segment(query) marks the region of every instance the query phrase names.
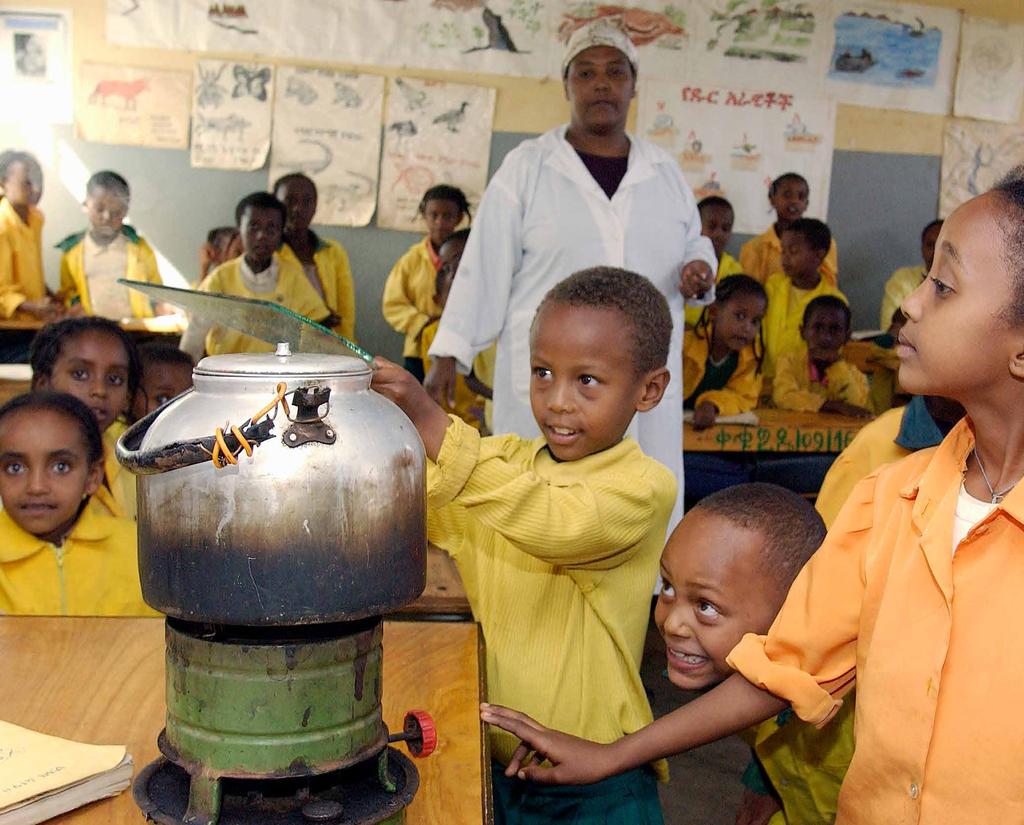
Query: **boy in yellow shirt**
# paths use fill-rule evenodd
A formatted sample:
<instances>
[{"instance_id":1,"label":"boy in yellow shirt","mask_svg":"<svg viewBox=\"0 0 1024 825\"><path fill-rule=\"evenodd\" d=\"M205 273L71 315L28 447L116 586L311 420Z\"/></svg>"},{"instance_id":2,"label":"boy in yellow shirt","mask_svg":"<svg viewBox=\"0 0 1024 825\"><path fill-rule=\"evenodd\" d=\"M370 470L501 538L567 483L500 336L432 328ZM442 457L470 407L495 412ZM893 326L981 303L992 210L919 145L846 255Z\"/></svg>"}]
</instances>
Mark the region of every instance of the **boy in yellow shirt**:
<instances>
[{"instance_id":1,"label":"boy in yellow shirt","mask_svg":"<svg viewBox=\"0 0 1024 825\"><path fill-rule=\"evenodd\" d=\"M734 211L730 202L722 197L713 195L704 198L697 204L701 220L702 234L711 240L718 263L716 283L727 277L743 273L742 265L726 251L726 247L731 239L734 220ZM685 308L685 321L688 328L695 327L700 318L702 307L687 304Z\"/></svg>"},{"instance_id":2,"label":"boy in yellow shirt","mask_svg":"<svg viewBox=\"0 0 1024 825\"><path fill-rule=\"evenodd\" d=\"M101 487L104 471L103 444L97 420L86 404L70 395L43 391L17 397L0 407L0 516L0 613L48 615L156 615L142 600L137 563L135 524L127 519L115 518L87 506L92 495Z\"/></svg>"},{"instance_id":3,"label":"boy in yellow shirt","mask_svg":"<svg viewBox=\"0 0 1024 825\"><path fill-rule=\"evenodd\" d=\"M942 218L933 221L921 230L921 260L925 262L916 266L902 266L890 275L882 295L882 308L879 314L878 329L888 329L893 320L893 316L908 295L920 286L922 281L928 276L928 270L932 268L932 262L935 258L935 244L939 237L939 232L942 228Z\"/></svg>"},{"instance_id":4,"label":"boy in yellow shirt","mask_svg":"<svg viewBox=\"0 0 1024 825\"><path fill-rule=\"evenodd\" d=\"M445 415L411 374L379 358L372 387L398 403L418 428L428 456L428 535L454 558L487 642L488 694L497 701L521 704L543 722L607 743L650 722L651 716L639 671L658 556L675 499L676 479L665 467L644 455L626 432L636 413L652 409L661 401L669 376L666 368L672 324L666 300L644 277L609 266L581 271L552 288L541 303L531 328L531 407L543 436L529 440L511 434L484 438L457 417ZM498 730L490 735L498 823L592 822L661 823L654 773L648 766L596 786L550 793L541 788L517 788L502 775L515 749L517 740Z\"/></svg>"},{"instance_id":5,"label":"boy in yellow shirt","mask_svg":"<svg viewBox=\"0 0 1024 825\"><path fill-rule=\"evenodd\" d=\"M800 347L784 352L778 357L772 391L773 404L780 409L811 412L823 412L858 417L872 417L870 406L870 393L867 377L856 367L842 358L843 349L850 337L851 314L846 302L834 295L822 295L807 303L800 331L803 343Z\"/></svg>"},{"instance_id":6,"label":"boy in yellow shirt","mask_svg":"<svg viewBox=\"0 0 1024 825\"><path fill-rule=\"evenodd\" d=\"M130 190L128 182L114 171L96 172L88 181L83 209L89 221L89 229L69 236L56 245L63 251L60 265L62 298L67 306L86 315L97 315L115 320L153 316L150 300L143 294L117 283L120 278L157 284L162 284L154 252L147 242L130 226L123 224L130 205Z\"/></svg>"},{"instance_id":7,"label":"boy in yellow shirt","mask_svg":"<svg viewBox=\"0 0 1024 825\"><path fill-rule=\"evenodd\" d=\"M791 172L780 176L773 181L769 189L768 200L776 212L776 221L764 232L748 241L740 249L740 264L743 271L763 283L782 268L782 234L793 222L802 218L809 204L809 185L804 176ZM826 252L819 266L819 271L823 279L831 285L836 287L838 280L837 252L834 240L830 239Z\"/></svg>"},{"instance_id":8,"label":"boy in yellow shirt","mask_svg":"<svg viewBox=\"0 0 1024 825\"><path fill-rule=\"evenodd\" d=\"M768 307L762 323L765 345L765 357L764 368L766 376L773 378L776 360L782 352L799 347L802 341L800 331L806 306L819 295L837 295L845 301L845 296L819 273L831 241L831 233L825 224L814 219L798 219L782 232L782 271L772 275L764 285L768 298Z\"/></svg>"},{"instance_id":9,"label":"boy in yellow shirt","mask_svg":"<svg viewBox=\"0 0 1024 825\"><path fill-rule=\"evenodd\" d=\"M296 258L279 256L287 213L284 205L272 194L256 191L242 199L236 208L236 218L243 249L242 255L217 267L198 286L199 291L275 302L300 315L328 326L333 326L338 322L310 283ZM275 345L199 318L192 318L179 346L197 362L205 353L272 352Z\"/></svg>"}]
</instances>

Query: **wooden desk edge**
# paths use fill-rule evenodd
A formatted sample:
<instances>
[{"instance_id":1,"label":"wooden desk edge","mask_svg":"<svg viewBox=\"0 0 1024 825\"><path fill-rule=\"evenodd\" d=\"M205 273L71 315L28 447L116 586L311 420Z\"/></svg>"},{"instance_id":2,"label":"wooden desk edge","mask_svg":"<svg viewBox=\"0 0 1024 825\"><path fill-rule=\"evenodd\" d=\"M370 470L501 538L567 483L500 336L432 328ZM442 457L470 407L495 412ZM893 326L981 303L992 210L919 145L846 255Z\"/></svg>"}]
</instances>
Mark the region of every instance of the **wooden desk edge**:
<instances>
[{"instance_id":1,"label":"wooden desk edge","mask_svg":"<svg viewBox=\"0 0 1024 825\"><path fill-rule=\"evenodd\" d=\"M482 822L486 825L494 825L493 788L491 770L491 758L487 726L481 719L480 724L481 748L481 782ZM488 702L486 660L486 645L482 628L477 622L478 692L482 702Z\"/></svg>"}]
</instances>

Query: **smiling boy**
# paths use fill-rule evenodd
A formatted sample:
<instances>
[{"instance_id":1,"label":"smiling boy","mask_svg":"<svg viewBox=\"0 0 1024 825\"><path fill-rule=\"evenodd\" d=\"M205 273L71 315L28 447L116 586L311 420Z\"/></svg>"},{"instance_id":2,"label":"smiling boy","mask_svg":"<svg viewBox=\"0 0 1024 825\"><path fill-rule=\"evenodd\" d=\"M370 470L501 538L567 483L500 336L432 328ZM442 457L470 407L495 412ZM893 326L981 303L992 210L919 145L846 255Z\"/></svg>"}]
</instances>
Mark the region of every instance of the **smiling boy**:
<instances>
[{"instance_id":1,"label":"smiling boy","mask_svg":"<svg viewBox=\"0 0 1024 825\"><path fill-rule=\"evenodd\" d=\"M428 458L428 536L454 558L486 640L488 692L493 701L519 704L545 723L606 743L647 725L651 717L639 670L657 561L677 489L673 475L624 434L635 414L658 405L668 381L667 360L673 322L665 298L647 279L622 269L600 267L578 272L547 292L530 330L530 402L541 436L530 440L512 434L485 438L459 419L445 415L408 372L379 359L372 387L400 405L420 432ZM590 787L552 790L513 783L502 775L518 741L497 729L490 734L497 823L598 822L661 823L654 772L647 766Z\"/></svg>"}]
</instances>

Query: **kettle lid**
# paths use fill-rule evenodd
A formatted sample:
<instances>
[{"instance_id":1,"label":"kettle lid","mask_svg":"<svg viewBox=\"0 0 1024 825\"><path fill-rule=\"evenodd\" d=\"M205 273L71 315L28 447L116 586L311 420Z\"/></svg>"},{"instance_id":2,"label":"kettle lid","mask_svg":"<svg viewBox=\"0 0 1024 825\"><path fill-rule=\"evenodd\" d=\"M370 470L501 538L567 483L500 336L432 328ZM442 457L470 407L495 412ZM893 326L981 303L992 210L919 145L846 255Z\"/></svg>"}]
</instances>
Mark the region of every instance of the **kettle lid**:
<instances>
[{"instance_id":1,"label":"kettle lid","mask_svg":"<svg viewBox=\"0 0 1024 825\"><path fill-rule=\"evenodd\" d=\"M207 356L200 361L193 372L198 376L281 376L285 375L332 376L348 376L369 375L371 371L368 365L362 360L354 357L334 354L291 353L288 344L279 344L275 353L239 353Z\"/></svg>"}]
</instances>

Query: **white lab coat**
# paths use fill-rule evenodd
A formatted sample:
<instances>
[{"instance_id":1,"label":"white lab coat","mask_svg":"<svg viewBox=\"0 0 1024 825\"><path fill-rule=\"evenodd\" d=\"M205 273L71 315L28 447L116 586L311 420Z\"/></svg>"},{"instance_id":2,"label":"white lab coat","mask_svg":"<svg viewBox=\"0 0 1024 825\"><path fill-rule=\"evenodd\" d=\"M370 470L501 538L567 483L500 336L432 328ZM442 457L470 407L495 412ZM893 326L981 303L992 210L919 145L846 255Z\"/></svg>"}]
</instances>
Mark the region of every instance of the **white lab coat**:
<instances>
[{"instance_id":1,"label":"white lab coat","mask_svg":"<svg viewBox=\"0 0 1024 825\"><path fill-rule=\"evenodd\" d=\"M631 269L649 278L668 299L674 322L668 365L672 377L662 402L654 410L637 416L629 429L646 453L665 464L679 479L679 498L671 527L682 516L682 349L684 300L678 289L681 267L690 260L705 260L715 272L718 266L710 240L703 236L694 197L674 160L665 151L632 136L627 171L612 199L608 198L565 138L565 124L525 142L509 153L486 188L429 356L455 356L461 372L467 372L476 354L498 340L493 393L493 421L495 433L513 432L528 438L540 434L530 408L529 330L538 305L550 288L576 271L601 264ZM712 288L697 304L709 303L715 296Z\"/></svg>"}]
</instances>

